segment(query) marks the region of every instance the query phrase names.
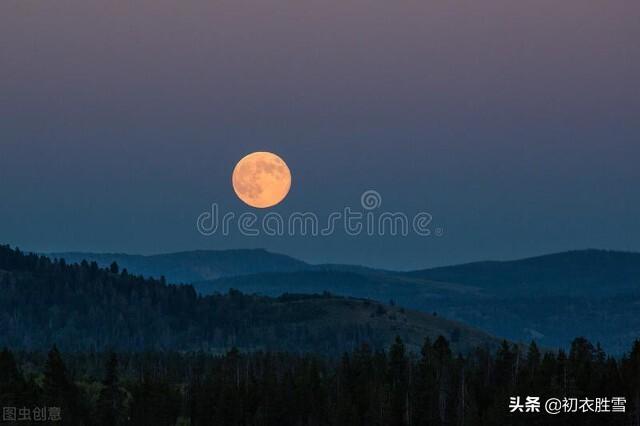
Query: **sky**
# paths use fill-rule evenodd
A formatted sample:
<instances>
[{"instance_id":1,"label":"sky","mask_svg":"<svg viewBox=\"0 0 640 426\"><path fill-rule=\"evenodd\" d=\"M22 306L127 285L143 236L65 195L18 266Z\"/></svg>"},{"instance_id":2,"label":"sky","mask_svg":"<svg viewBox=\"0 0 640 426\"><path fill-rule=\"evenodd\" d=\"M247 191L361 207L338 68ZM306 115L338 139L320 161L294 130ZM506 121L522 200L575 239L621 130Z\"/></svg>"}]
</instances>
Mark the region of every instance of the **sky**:
<instances>
[{"instance_id":1,"label":"sky","mask_svg":"<svg viewBox=\"0 0 640 426\"><path fill-rule=\"evenodd\" d=\"M120 252L149 254L195 249L264 248L314 262L355 263L387 268L408 269L487 259L509 259L571 249L594 248L640 251L640 167L640 2L635 0L483 1L276 0L166 1L6 0L0 3L0 241L28 250ZM326 237L250 237L235 233L205 236L198 233L195 220L215 202L223 212L252 212L234 195L230 176L238 159L255 150L280 154L291 170L293 181L289 196L272 210L284 215L307 210L322 216L348 206L359 207L362 192L373 189L382 196L384 211L429 212L442 236L350 236L340 231Z\"/></svg>"}]
</instances>

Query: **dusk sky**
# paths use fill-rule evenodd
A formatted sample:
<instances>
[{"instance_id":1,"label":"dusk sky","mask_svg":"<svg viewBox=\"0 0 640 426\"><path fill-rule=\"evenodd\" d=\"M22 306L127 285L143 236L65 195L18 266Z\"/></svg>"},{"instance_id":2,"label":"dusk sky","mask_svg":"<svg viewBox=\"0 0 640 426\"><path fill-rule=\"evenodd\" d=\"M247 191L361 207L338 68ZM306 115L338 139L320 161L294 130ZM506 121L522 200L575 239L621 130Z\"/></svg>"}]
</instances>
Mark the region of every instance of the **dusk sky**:
<instances>
[{"instance_id":1,"label":"dusk sky","mask_svg":"<svg viewBox=\"0 0 640 426\"><path fill-rule=\"evenodd\" d=\"M89 251L151 254L184 250L262 247L313 262L356 263L388 268L408 269L486 259L508 259L570 249L599 248L640 251L640 3L636 0L544 0L380 1L376 0L276 1L271 0L167 1L3 0L0 5L0 241L31 251ZM200 236L195 219L215 202L225 211L254 211L236 198L230 181L235 162L252 151L272 151L285 159L294 177L290 194L273 212L313 211L322 216L346 206L360 207L360 193L371 188L382 194L384 210L432 213L434 224L444 230L443 237L351 237L339 232L329 237L290 237Z\"/></svg>"}]
</instances>

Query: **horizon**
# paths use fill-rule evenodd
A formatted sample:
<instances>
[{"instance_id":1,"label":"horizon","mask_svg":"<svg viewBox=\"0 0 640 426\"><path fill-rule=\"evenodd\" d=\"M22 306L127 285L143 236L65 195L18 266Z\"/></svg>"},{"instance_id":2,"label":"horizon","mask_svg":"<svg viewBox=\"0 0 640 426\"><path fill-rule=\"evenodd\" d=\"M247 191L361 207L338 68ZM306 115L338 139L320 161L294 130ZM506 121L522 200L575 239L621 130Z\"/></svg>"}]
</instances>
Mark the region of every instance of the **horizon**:
<instances>
[{"instance_id":1,"label":"horizon","mask_svg":"<svg viewBox=\"0 0 640 426\"><path fill-rule=\"evenodd\" d=\"M490 262L514 262L572 253L597 252L602 252L622 254L636 254L640 255L640 251L634 251L599 248L592 248L573 249L544 253L535 254L523 257L505 258L487 258L458 263L448 263L440 265L420 267L413 269L389 269L380 267L375 265L357 264L341 262L313 262L306 259L289 254L258 247L254 248L214 249L203 249L185 250L147 254L141 253L115 252L67 251L39 252L30 250L25 252L46 256L71 255L95 255L106 256L110 255L117 256L153 257L204 252L223 252L262 251L274 255L284 256L307 264L311 266L336 265L362 267L387 271L392 272L411 272L424 270L460 266L470 264ZM10 246L13 249L20 247Z\"/></svg>"}]
</instances>

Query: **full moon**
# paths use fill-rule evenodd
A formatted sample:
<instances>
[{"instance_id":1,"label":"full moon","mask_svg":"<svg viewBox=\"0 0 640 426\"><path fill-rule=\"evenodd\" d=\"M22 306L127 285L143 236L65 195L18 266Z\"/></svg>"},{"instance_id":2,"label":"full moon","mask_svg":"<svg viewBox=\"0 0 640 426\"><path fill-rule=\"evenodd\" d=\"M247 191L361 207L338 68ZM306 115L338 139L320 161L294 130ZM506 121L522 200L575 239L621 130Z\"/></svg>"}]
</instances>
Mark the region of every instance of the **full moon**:
<instances>
[{"instance_id":1,"label":"full moon","mask_svg":"<svg viewBox=\"0 0 640 426\"><path fill-rule=\"evenodd\" d=\"M286 163L278 155L268 152L253 152L240 160L235 167L232 176L232 184L235 192L240 199L250 206L257 208L267 208L279 204L287 195L291 186L291 173Z\"/></svg>"}]
</instances>

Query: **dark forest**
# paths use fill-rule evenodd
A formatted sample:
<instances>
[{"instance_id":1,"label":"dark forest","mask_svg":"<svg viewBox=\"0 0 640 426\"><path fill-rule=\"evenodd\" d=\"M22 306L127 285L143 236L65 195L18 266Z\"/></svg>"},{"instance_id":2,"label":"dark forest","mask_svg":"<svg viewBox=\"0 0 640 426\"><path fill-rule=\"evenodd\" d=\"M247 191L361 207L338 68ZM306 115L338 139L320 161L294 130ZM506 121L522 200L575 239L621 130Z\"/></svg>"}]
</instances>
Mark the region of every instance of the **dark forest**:
<instances>
[{"instance_id":1,"label":"dark forest","mask_svg":"<svg viewBox=\"0 0 640 426\"><path fill-rule=\"evenodd\" d=\"M640 342L636 341L630 353L618 360L610 357L583 338L574 339L569 352L541 352L534 342L525 351L506 342L494 355L480 348L467 356L455 355L444 337L431 342L426 341L420 354L409 354L400 338L386 351L373 351L366 345L337 359L279 353L260 353L244 354L234 349L223 355L164 353L100 353L62 354L54 347L48 354L2 351L0 355L0 405L26 409L33 415L33 407L58 408L62 424L78 425L444 425L638 425L640 386ZM565 398L625 397L625 413L575 412L553 416L542 413L509 412L509 397L530 396Z\"/></svg>"}]
</instances>

